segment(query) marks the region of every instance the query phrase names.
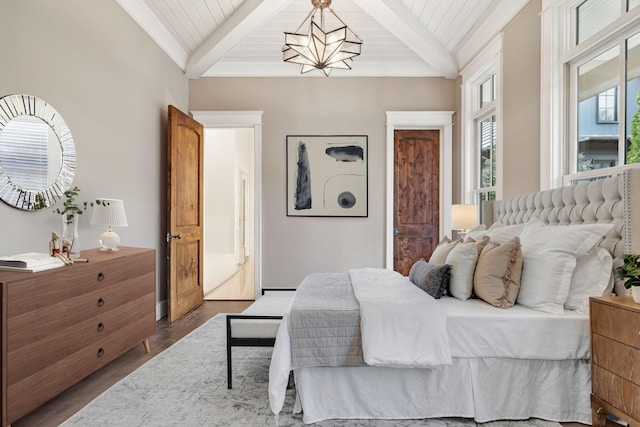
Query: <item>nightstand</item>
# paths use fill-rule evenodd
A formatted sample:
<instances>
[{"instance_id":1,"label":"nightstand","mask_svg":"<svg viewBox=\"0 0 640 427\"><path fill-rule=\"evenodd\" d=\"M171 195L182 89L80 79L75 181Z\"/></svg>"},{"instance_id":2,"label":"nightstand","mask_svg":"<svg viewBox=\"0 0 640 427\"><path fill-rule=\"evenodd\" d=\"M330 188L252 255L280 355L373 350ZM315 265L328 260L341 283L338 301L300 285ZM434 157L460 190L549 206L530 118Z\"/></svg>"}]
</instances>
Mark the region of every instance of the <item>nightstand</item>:
<instances>
[{"instance_id":1,"label":"nightstand","mask_svg":"<svg viewBox=\"0 0 640 427\"><path fill-rule=\"evenodd\" d=\"M609 412L626 421L632 426L640 426L640 304L634 303L631 297L599 297L590 299L592 391L591 402L594 426L605 427L605 414Z\"/></svg>"}]
</instances>

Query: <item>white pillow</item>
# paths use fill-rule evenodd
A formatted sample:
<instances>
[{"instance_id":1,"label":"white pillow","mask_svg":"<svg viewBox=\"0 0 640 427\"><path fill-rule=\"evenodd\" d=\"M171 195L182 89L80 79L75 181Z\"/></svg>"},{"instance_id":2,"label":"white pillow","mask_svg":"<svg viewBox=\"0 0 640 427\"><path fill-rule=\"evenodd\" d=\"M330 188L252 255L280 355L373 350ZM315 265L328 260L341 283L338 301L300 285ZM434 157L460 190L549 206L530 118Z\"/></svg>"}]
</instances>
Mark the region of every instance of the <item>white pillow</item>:
<instances>
[{"instance_id":1,"label":"white pillow","mask_svg":"<svg viewBox=\"0 0 640 427\"><path fill-rule=\"evenodd\" d=\"M460 300L466 300L470 298L472 291L474 274L478 257L478 250L476 241L475 242L459 243L448 253L446 260L446 264L451 265L449 285L449 291L451 295Z\"/></svg>"},{"instance_id":2,"label":"white pillow","mask_svg":"<svg viewBox=\"0 0 640 427\"><path fill-rule=\"evenodd\" d=\"M613 259L610 253L606 249L598 247L594 247L585 255L577 257L575 270L572 276L568 296L564 306L565 309L574 310L579 313L584 314L588 313L589 296L606 296L611 295L614 277L613 272Z\"/></svg>"},{"instance_id":3,"label":"white pillow","mask_svg":"<svg viewBox=\"0 0 640 427\"><path fill-rule=\"evenodd\" d=\"M447 236L444 236L439 243L432 253L428 261L429 263L434 264L442 265L446 263L446 258L451 250L458 244L460 243L460 240L451 241Z\"/></svg>"},{"instance_id":4,"label":"white pillow","mask_svg":"<svg viewBox=\"0 0 640 427\"><path fill-rule=\"evenodd\" d=\"M511 241L515 237L519 237L525 226L525 224L506 225L499 223L495 223L489 228L488 235L492 241L496 242L503 243ZM501 224L501 226L497 226L497 224Z\"/></svg>"},{"instance_id":5,"label":"white pillow","mask_svg":"<svg viewBox=\"0 0 640 427\"><path fill-rule=\"evenodd\" d=\"M486 225L482 224L480 224L468 231L465 235L465 240L470 238L471 239L478 240L484 236L488 233L488 230L486 229Z\"/></svg>"},{"instance_id":6,"label":"white pillow","mask_svg":"<svg viewBox=\"0 0 640 427\"><path fill-rule=\"evenodd\" d=\"M572 277L576 264L576 256L585 254L612 228L614 224L587 224L563 226L547 226L537 220L531 220L525 226L520 236L523 258L523 267L520 290L516 302L530 308L549 313L564 314L564 304L567 299Z\"/></svg>"}]
</instances>

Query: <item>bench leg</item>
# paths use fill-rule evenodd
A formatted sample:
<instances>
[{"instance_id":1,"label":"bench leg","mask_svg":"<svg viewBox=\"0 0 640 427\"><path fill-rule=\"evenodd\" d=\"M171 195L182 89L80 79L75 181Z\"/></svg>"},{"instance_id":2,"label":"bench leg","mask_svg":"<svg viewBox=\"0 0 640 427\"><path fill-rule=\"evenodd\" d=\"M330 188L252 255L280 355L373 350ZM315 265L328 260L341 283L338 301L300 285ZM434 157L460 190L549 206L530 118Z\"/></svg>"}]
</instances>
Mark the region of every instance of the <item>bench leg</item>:
<instances>
[{"instance_id":1,"label":"bench leg","mask_svg":"<svg viewBox=\"0 0 640 427\"><path fill-rule=\"evenodd\" d=\"M227 345L227 387L228 389L232 389L232 365L231 350L231 346L228 342Z\"/></svg>"}]
</instances>

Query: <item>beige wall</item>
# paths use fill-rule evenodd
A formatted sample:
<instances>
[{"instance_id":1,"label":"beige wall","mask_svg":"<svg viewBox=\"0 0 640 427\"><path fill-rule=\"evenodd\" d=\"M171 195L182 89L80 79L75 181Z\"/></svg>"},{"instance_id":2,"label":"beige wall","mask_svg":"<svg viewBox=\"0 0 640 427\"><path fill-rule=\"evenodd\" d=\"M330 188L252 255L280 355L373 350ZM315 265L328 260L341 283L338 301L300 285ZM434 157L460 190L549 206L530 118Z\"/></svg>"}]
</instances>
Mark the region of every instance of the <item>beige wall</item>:
<instances>
[{"instance_id":1,"label":"beige wall","mask_svg":"<svg viewBox=\"0 0 640 427\"><path fill-rule=\"evenodd\" d=\"M263 194L262 201L263 273L262 282L264 286L286 285L295 286L311 271L344 271L350 268L365 267L382 267L384 263L385 150L386 142L385 111L430 110L454 110L456 103L456 81L437 78L310 78L207 78L190 81L190 110L264 110L263 121L262 172ZM365 218L318 218L286 216L285 139L288 134L368 134L369 172L369 216Z\"/></svg>"},{"instance_id":2,"label":"beige wall","mask_svg":"<svg viewBox=\"0 0 640 427\"><path fill-rule=\"evenodd\" d=\"M114 1L91 0L3 0L0 15L0 33L3 43L0 73L0 95L23 93L34 95L51 104L62 116L69 126L76 144L78 163L74 184L81 188L81 200L92 200L98 197L123 198L130 226L117 229L123 245L155 248L158 252L158 300L165 300L165 243L166 123L167 105L172 104L186 111L188 107L188 81L181 71ZM24 212L0 203L0 255L31 251L47 251L51 231L61 231L60 217L52 213L52 208L37 212ZM101 227L91 225L89 212L82 218L79 233L82 248L97 247Z\"/></svg>"},{"instance_id":3,"label":"beige wall","mask_svg":"<svg viewBox=\"0 0 640 427\"><path fill-rule=\"evenodd\" d=\"M130 227L118 229L124 244L158 249L158 301L165 300L165 214L166 110L169 103L183 110L263 110L263 285L295 285L310 271L342 271L349 268L384 265L385 111L430 110L460 110L460 80L420 78L328 78L262 79L206 78L189 82L178 68L115 2L92 0L3 0L0 27L5 42L0 77L0 94L29 93L50 102L67 121L74 136L78 153L78 170L74 183L82 188L82 200L104 197L124 198ZM369 138L369 218L313 218L287 217L285 201L285 138L287 134L367 134ZM539 171L539 22L540 0L532 0L504 30L505 110L505 196L537 190ZM28 251L46 251L50 232L61 228L59 218L49 210L33 213L23 212L0 203L0 255ZM459 114L454 115L454 201L458 200L460 163ZM85 216L79 229L83 247L96 247L101 228L89 225Z\"/></svg>"},{"instance_id":4,"label":"beige wall","mask_svg":"<svg viewBox=\"0 0 640 427\"><path fill-rule=\"evenodd\" d=\"M527 4L504 29L503 48L503 111L504 161L503 198L539 191L540 173L540 24L541 0L530 0Z\"/></svg>"}]
</instances>

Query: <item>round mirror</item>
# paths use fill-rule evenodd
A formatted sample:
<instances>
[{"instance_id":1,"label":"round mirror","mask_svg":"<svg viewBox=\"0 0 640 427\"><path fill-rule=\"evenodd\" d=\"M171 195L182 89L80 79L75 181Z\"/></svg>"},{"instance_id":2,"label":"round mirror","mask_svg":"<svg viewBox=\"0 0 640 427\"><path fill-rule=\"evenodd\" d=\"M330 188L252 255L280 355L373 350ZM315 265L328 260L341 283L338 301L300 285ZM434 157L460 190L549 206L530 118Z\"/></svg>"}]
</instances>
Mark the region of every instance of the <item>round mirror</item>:
<instances>
[{"instance_id":1,"label":"round mirror","mask_svg":"<svg viewBox=\"0 0 640 427\"><path fill-rule=\"evenodd\" d=\"M62 197L64 192L71 187L76 167L76 157L75 146L69 128L55 109L42 100L30 95L6 95L0 99L0 199L9 205L19 209L31 211L49 207Z\"/></svg>"}]
</instances>

